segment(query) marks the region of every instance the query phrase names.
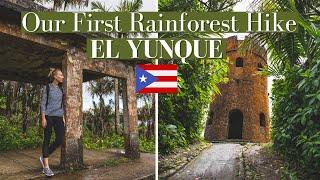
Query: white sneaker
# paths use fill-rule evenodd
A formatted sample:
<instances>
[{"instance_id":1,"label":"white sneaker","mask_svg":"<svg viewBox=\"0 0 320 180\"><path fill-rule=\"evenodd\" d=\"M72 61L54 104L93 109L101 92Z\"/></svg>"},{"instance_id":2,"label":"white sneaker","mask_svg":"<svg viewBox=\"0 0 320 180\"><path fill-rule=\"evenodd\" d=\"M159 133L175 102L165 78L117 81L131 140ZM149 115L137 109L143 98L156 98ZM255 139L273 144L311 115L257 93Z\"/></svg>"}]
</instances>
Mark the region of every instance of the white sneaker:
<instances>
[{"instance_id":1,"label":"white sneaker","mask_svg":"<svg viewBox=\"0 0 320 180\"><path fill-rule=\"evenodd\" d=\"M54 175L53 171L48 167L47 168L43 168L43 173L47 176L49 177Z\"/></svg>"}]
</instances>

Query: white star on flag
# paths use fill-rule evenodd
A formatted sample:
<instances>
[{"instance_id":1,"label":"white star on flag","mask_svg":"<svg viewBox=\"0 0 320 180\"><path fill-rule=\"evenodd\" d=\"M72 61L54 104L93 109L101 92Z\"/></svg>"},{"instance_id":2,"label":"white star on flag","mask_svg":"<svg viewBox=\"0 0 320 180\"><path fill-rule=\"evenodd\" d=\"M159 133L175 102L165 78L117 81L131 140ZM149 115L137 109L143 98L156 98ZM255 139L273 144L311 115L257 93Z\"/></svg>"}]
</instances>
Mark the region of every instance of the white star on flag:
<instances>
[{"instance_id":1,"label":"white star on flag","mask_svg":"<svg viewBox=\"0 0 320 180\"><path fill-rule=\"evenodd\" d=\"M142 82L146 82L147 76L146 78L143 74L142 77L139 77L141 83Z\"/></svg>"},{"instance_id":2,"label":"white star on flag","mask_svg":"<svg viewBox=\"0 0 320 180\"><path fill-rule=\"evenodd\" d=\"M149 64L138 64L140 65L136 65L136 70L135 74L136 74L135 78L136 82L136 92L141 94L146 93L177 93L178 91L178 66L175 64L163 64L159 65Z\"/></svg>"}]
</instances>

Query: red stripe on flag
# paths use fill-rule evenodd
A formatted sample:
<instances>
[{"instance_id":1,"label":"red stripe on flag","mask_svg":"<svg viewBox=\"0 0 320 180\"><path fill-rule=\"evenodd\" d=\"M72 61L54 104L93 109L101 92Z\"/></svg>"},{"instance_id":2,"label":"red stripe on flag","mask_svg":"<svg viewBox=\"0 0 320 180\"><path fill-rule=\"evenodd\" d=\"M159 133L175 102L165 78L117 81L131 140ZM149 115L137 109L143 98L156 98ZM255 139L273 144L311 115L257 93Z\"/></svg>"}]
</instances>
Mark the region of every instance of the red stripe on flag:
<instances>
[{"instance_id":1,"label":"red stripe on flag","mask_svg":"<svg viewBox=\"0 0 320 180\"><path fill-rule=\"evenodd\" d=\"M178 66L175 64L161 64L157 65L151 64L139 64L139 66L145 70L177 70Z\"/></svg>"},{"instance_id":2,"label":"red stripe on flag","mask_svg":"<svg viewBox=\"0 0 320 180\"><path fill-rule=\"evenodd\" d=\"M177 93L177 88L145 88L143 89L138 92L139 93Z\"/></svg>"},{"instance_id":3,"label":"red stripe on flag","mask_svg":"<svg viewBox=\"0 0 320 180\"><path fill-rule=\"evenodd\" d=\"M177 81L177 76L156 76L157 78L157 82L160 81Z\"/></svg>"}]
</instances>

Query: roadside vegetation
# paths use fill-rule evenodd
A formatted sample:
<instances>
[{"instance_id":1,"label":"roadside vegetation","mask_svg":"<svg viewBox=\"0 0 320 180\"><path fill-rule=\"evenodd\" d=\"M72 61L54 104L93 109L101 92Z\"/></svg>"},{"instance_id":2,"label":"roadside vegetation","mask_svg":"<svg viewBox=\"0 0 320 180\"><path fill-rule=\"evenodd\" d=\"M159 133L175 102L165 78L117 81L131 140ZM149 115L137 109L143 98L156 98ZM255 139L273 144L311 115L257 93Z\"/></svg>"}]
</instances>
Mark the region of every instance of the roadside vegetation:
<instances>
[{"instance_id":1,"label":"roadside vegetation","mask_svg":"<svg viewBox=\"0 0 320 180\"><path fill-rule=\"evenodd\" d=\"M257 42L266 46L269 52L269 67L264 72L266 75L273 76L274 80L272 90L272 133L273 149L279 153L283 158L290 177L296 179L316 179L320 177L320 78L320 49L320 30L319 32L320 22L319 1L315 0L306 1L300 0L261 0L255 2L251 8L257 11L280 12L293 12L297 13L300 19L297 33L264 33L252 34L247 43L250 44Z\"/></svg>"}]
</instances>

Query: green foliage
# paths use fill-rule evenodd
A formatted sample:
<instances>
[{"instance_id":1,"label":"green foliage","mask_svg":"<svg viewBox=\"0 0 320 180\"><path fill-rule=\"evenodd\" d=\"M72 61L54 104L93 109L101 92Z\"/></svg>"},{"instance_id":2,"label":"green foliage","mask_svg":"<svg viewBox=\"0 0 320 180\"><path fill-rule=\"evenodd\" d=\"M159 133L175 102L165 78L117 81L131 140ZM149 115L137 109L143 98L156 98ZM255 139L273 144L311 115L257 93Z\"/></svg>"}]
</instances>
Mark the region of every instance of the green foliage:
<instances>
[{"instance_id":1,"label":"green foliage","mask_svg":"<svg viewBox=\"0 0 320 180\"><path fill-rule=\"evenodd\" d=\"M0 97L0 109L5 109L5 104L6 98L1 96Z\"/></svg>"},{"instance_id":2,"label":"green foliage","mask_svg":"<svg viewBox=\"0 0 320 180\"><path fill-rule=\"evenodd\" d=\"M163 152L169 152L178 146L185 145L185 142L192 143L197 142L200 138L204 125L205 117L207 113L208 106L212 100L213 95L219 93L218 84L228 81L226 77L228 69L227 62L223 60L194 60L189 62L189 64L179 64L179 86L180 92L176 95L159 95L159 122L161 122L159 130L160 136L160 144L164 145L158 148ZM175 126L178 130L172 130L171 125ZM170 142L172 141L179 141L177 142Z\"/></svg>"},{"instance_id":3,"label":"green foliage","mask_svg":"<svg viewBox=\"0 0 320 180\"><path fill-rule=\"evenodd\" d=\"M1 116L0 117L0 152L4 151L15 150L33 148L40 147L42 143L42 136L40 135L35 127L29 129L27 133L28 134L23 134L19 127L16 126L16 124L11 123L5 118Z\"/></svg>"},{"instance_id":4,"label":"green foliage","mask_svg":"<svg viewBox=\"0 0 320 180\"><path fill-rule=\"evenodd\" d=\"M155 139L152 139L140 138L139 141L140 144L138 145L140 145L139 148L141 152L144 152L155 153Z\"/></svg>"},{"instance_id":5,"label":"green foliage","mask_svg":"<svg viewBox=\"0 0 320 180\"><path fill-rule=\"evenodd\" d=\"M114 134L114 135L104 137L92 136L87 129L84 129L83 144L85 148L92 149L96 149L115 148L123 148L124 146L124 139L122 136Z\"/></svg>"},{"instance_id":6,"label":"green foliage","mask_svg":"<svg viewBox=\"0 0 320 180\"><path fill-rule=\"evenodd\" d=\"M84 121L86 122L85 126L94 134L100 137L104 137L105 136L113 133L114 129L110 128L113 126L114 122L113 123L114 117L114 112L110 104L105 104L104 100L101 97L99 102L98 105L93 100L93 108L88 111L84 111Z\"/></svg>"},{"instance_id":7,"label":"green foliage","mask_svg":"<svg viewBox=\"0 0 320 180\"><path fill-rule=\"evenodd\" d=\"M272 92L272 138L275 149L281 153L284 157L287 171L290 178L318 179L320 176L320 96L320 71L320 53L319 49L320 43L320 35L319 30L320 24L319 17L320 13L314 7L319 6L319 1L313 0L308 1L276 0L260 0L262 11L274 12L279 11L294 12L298 14L300 18L298 22L299 25L297 33L257 33L252 35L248 42L258 42L261 44L266 45L269 51L270 63L268 70L268 74L275 76L279 79L274 81Z\"/></svg>"},{"instance_id":8,"label":"green foliage","mask_svg":"<svg viewBox=\"0 0 320 180\"><path fill-rule=\"evenodd\" d=\"M230 11L235 4L241 1L242 0L187 0L189 1L183 0L159 0L159 4L158 2L160 12L161 11L198 11L196 12L205 11L215 11L213 12L222 11Z\"/></svg>"},{"instance_id":9,"label":"green foliage","mask_svg":"<svg viewBox=\"0 0 320 180\"><path fill-rule=\"evenodd\" d=\"M192 0L187 3L185 0L159 0L159 10L162 11L178 11L176 10L183 11L189 11L192 9L195 11L202 11L200 2L197 0Z\"/></svg>"},{"instance_id":10,"label":"green foliage","mask_svg":"<svg viewBox=\"0 0 320 180\"><path fill-rule=\"evenodd\" d=\"M215 60L191 59L186 63L174 62L179 65L178 75L179 87L180 90L178 94L170 95L159 95L159 149L160 153L169 153L175 148L199 141L204 127L205 117L207 113L208 107L211 102L214 95L219 93L218 84L222 83L227 81L227 74L228 68L226 60L219 59ZM198 12L219 11L228 11L232 9L232 6L238 2L238 0L212 0L204 1L192 0L188 1L182 0L159 0L159 12L176 11L194 11ZM159 37L164 38L201 38L208 37L207 33L159 33Z\"/></svg>"},{"instance_id":11,"label":"green foliage","mask_svg":"<svg viewBox=\"0 0 320 180\"><path fill-rule=\"evenodd\" d=\"M296 65L285 73L286 78L280 79L275 81L272 91L273 116L272 117L272 140L273 138L275 148L279 150L284 155L287 160L293 164L293 168L303 169L308 176L320 175L320 121L320 73L320 58L308 69L302 69Z\"/></svg>"},{"instance_id":12,"label":"green foliage","mask_svg":"<svg viewBox=\"0 0 320 180\"><path fill-rule=\"evenodd\" d=\"M84 127L83 143L84 147L88 149L93 149L97 150L109 148L124 148L124 136L115 134L103 137L96 136L92 135L88 129ZM155 151L155 140L153 139L149 139L139 138L140 145L139 147L141 152L147 152L154 153Z\"/></svg>"},{"instance_id":13,"label":"green foliage","mask_svg":"<svg viewBox=\"0 0 320 180\"><path fill-rule=\"evenodd\" d=\"M41 4L49 2L53 2L53 8L56 10L62 9L64 10L68 7L76 7L78 8L88 6L88 4L89 0L31 0L33 1Z\"/></svg>"},{"instance_id":14,"label":"green foliage","mask_svg":"<svg viewBox=\"0 0 320 180\"><path fill-rule=\"evenodd\" d=\"M36 126L29 127L27 133L23 134L21 128L16 126L18 120L9 120L4 117L0 116L0 152L15 150L30 149L37 148L41 147L43 139L43 130L39 131ZM124 140L123 136L119 135L113 135L102 137L98 137L91 135L89 130L86 128L84 128L83 143L84 147L90 149L94 149L99 150L97 149L114 148L124 148ZM140 138L140 152L146 152L155 153L155 139L150 139ZM51 141L53 141L55 137L53 132L53 136L51 137Z\"/></svg>"},{"instance_id":15,"label":"green foliage","mask_svg":"<svg viewBox=\"0 0 320 180\"><path fill-rule=\"evenodd\" d=\"M162 154L166 154L172 151L176 148L179 147L183 147L187 145L187 143L184 130L186 130L181 126L183 125L174 126L176 125L168 124L168 125L163 122L160 122L159 125L159 152Z\"/></svg>"}]
</instances>

